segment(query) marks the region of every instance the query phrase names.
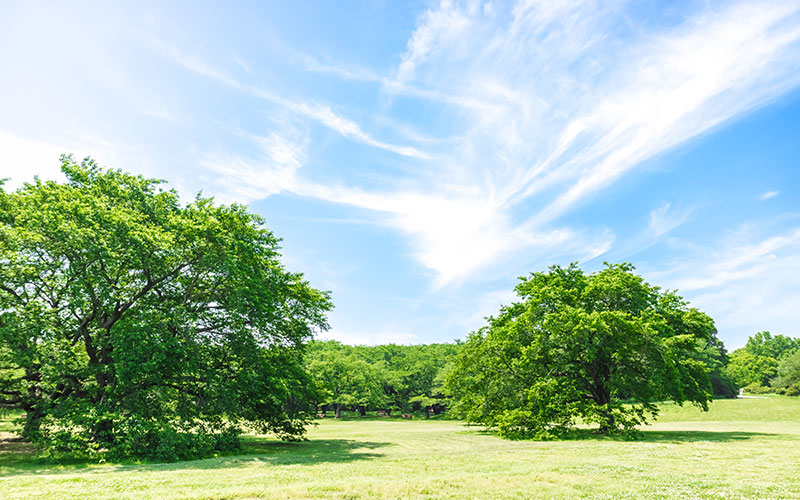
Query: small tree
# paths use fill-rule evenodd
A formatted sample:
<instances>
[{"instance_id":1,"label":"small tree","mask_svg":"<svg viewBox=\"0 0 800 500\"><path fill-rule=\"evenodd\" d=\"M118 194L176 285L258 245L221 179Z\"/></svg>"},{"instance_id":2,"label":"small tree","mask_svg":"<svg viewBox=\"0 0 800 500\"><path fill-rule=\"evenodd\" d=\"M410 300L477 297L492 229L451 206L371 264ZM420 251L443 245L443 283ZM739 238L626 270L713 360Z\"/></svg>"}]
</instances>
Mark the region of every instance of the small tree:
<instances>
[{"instance_id":1,"label":"small tree","mask_svg":"<svg viewBox=\"0 0 800 500\"><path fill-rule=\"evenodd\" d=\"M112 454L170 459L185 458L235 446L237 429L245 426L294 440L304 433L308 381L302 365L302 345L316 330L328 328L324 313L332 307L328 295L310 287L300 274L287 272L279 261L278 240L263 225L262 219L239 205L222 206L200 197L183 206L175 192L159 189L160 181L102 168L88 159L79 164L63 156L62 167L67 183L35 181L12 193L0 192L0 403L26 410L23 435L47 450L88 453L106 450Z\"/></svg>"},{"instance_id":2,"label":"small tree","mask_svg":"<svg viewBox=\"0 0 800 500\"><path fill-rule=\"evenodd\" d=\"M630 264L609 265L602 271L587 276L574 264L565 268L556 266L544 273L534 273L522 279L515 289L521 300L503 308L499 315L488 319L488 325L470 335L447 379L447 391L455 398L457 411L471 421L495 427L506 437L554 437L573 427L577 421L599 424L599 432L629 431L658 413L657 401L691 402L705 410L711 397L708 370L701 352L716 336L713 321L707 315L688 306L679 296L645 283Z\"/></svg>"},{"instance_id":3,"label":"small tree","mask_svg":"<svg viewBox=\"0 0 800 500\"><path fill-rule=\"evenodd\" d=\"M792 354L784 357L781 360L777 368L777 376L772 382L772 386L784 390L785 394L792 396L800 396L800 349Z\"/></svg>"},{"instance_id":4,"label":"small tree","mask_svg":"<svg viewBox=\"0 0 800 500\"><path fill-rule=\"evenodd\" d=\"M767 386L769 382L777 373L778 362L775 358L751 353L744 349L737 349L731 353L727 366L724 369L724 374L733 380L738 387L755 386Z\"/></svg>"}]
</instances>

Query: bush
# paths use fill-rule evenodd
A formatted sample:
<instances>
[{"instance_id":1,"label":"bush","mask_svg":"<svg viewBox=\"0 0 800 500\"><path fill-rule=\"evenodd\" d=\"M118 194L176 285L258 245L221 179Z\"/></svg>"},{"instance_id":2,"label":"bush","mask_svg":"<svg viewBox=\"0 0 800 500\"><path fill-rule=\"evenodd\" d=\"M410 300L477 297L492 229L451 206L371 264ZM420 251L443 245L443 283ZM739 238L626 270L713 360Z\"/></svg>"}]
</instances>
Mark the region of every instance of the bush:
<instances>
[{"instance_id":1,"label":"bush","mask_svg":"<svg viewBox=\"0 0 800 500\"><path fill-rule=\"evenodd\" d=\"M161 422L156 420L133 417L122 417L116 414L116 418L110 420L114 438L101 446L88 428L77 426L69 428L60 428L52 426L45 426L40 430L45 434L39 443L47 443L39 449L44 456L98 459L102 458L115 459L137 459L168 462L196 459L220 453L230 452L240 448L240 430L230 425L219 425L212 428L206 424L196 424L192 426L176 422Z\"/></svg>"},{"instance_id":2,"label":"bush","mask_svg":"<svg viewBox=\"0 0 800 500\"><path fill-rule=\"evenodd\" d=\"M757 382L755 382L748 385L743 388L744 393L751 394L762 394L775 393L774 389L770 387L764 386Z\"/></svg>"},{"instance_id":3,"label":"bush","mask_svg":"<svg viewBox=\"0 0 800 500\"><path fill-rule=\"evenodd\" d=\"M211 429L200 427L185 430L157 422L138 422L132 419L129 424L124 426L114 434L118 439L115 447L108 453L112 458L134 457L151 460L172 462L206 457L216 453L233 451L240 448L239 436L241 432L237 429L229 426L218 429Z\"/></svg>"}]
</instances>

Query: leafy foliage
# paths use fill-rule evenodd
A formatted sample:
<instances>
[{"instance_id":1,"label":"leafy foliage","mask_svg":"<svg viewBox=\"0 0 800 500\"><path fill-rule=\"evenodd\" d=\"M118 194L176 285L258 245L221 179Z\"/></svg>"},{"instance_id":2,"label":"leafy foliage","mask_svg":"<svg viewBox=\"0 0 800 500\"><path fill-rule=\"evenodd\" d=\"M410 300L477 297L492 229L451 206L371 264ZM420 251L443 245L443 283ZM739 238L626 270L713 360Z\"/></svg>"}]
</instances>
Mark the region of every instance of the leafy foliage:
<instances>
[{"instance_id":1,"label":"leafy foliage","mask_svg":"<svg viewBox=\"0 0 800 500\"><path fill-rule=\"evenodd\" d=\"M796 339L783 335L777 335L773 336L769 331L764 331L757 333L749 338L743 350L753 355L771 358L778 360L785 356L789 355L800 349L800 339Z\"/></svg>"},{"instance_id":2,"label":"leafy foliage","mask_svg":"<svg viewBox=\"0 0 800 500\"><path fill-rule=\"evenodd\" d=\"M710 317L686 304L678 295L644 283L629 264L609 265L602 271L587 276L574 264L567 267L553 266L549 271L522 278L516 289L520 301L502 308L499 315L488 319L488 325L471 334L447 379L447 390L455 398L457 411L470 421L497 428L501 435L512 438L550 438L560 436L579 421L598 424L600 432L631 431L648 417L657 415L656 401L692 402L705 410L711 397L707 349L716 345L714 324Z\"/></svg>"},{"instance_id":3,"label":"leafy foliage","mask_svg":"<svg viewBox=\"0 0 800 500\"><path fill-rule=\"evenodd\" d=\"M730 354L728 363L723 372L734 381L738 387L744 387L754 385L767 386L772 378L776 375L778 363L775 358L765 356L751 353L744 349L737 349Z\"/></svg>"},{"instance_id":4,"label":"leafy foliage","mask_svg":"<svg viewBox=\"0 0 800 500\"><path fill-rule=\"evenodd\" d=\"M383 390L383 373L382 366L370 364L353 353L351 349L336 342L315 342L309 353L306 366L314 381L318 392L318 400L321 404L334 406L335 415L338 419L343 408L352 408L381 407L385 405L387 399Z\"/></svg>"},{"instance_id":5,"label":"leafy foliage","mask_svg":"<svg viewBox=\"0 0 800 500\"><path fill-rule=\"evenodd\" d=\"M314 341L309 346L306 365L315 380L320 404L333 408L337 416L342 408L375 409L409 411L418 408L428 413L441 411L446 403L441 393L442 375L460 347L456 344L402 345L393 344L374 346L348 346L335 341Z\"/></svg>"},{"instance_id":6,"label":"leafy foliage","mask_svg":"<svg viewBox=\"0 0 800 500\"><path fill-rule=\"evenodd\" d=\"M782 389L785 394L791 396L800 396L800 349L792 354L781 359L777 368L777 376L772 382L772 386L778 388Z\"/></svg>"},{"instance_id":7,"label":"leafy foliage","mask_svg":"<svg viewBox=\"0 0 800 500\"><path fill-rule=\"evenodd\" d=\"M47 450L175 459L201 455L235 446L238 429L244 425L289 439L301 437L306 421L305 403L309 398L300 348L315 330L327 328L325 312L332 307L327 294L311 288L301 275L285 271L279 260L278 239L263 227L263 221L239 205L222 206L200 197L182 206L175 192L159 189L159 181L101 168L88 159L80 163L61 157L66 183L35 181L10 194L0 190L0 367L0 402L26 410L23 434Z\"/></svg>"},{"instance_id":8,"label":"leafy foliage","mask_svg":"<svg viewBox=\"0 0 800 500\"><path fill-rule=\"evenodd\" d=\"M745 346L732 352L729 358L729 362L721 372L730 379L738 386L744 388L745 392L756 394L773 392L777 389L780 393L795 392L791 388L794 384L792 377L784 375L791 372L792 361L787 361L797 355L800 350L800 340L784 335L773 335L768 331L763 331L755 334L748 339ZM779 365L784 365L782 373Z\"/></svg>"}]
</instances>

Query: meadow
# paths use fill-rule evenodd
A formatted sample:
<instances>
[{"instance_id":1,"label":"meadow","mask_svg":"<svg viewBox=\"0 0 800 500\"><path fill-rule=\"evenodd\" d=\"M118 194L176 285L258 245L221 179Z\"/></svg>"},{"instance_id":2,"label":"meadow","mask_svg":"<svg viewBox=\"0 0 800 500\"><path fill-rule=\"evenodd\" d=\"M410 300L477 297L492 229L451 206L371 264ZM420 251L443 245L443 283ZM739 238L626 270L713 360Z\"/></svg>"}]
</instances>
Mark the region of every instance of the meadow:
<instances>
[{"instance_id":1,"label":"meadow","mask_svg":"<svg viewBox=\"0 0 800 500\"><path fill-rule=\"evenodd\" d=\"M77 463L56 464L35 458L29 445L13 440L13 427L7 418L0 423L0 498L165 499L335 498L340 499L533 499L545 498L646 499L739 499L748 498L769 499L800 498L800 398L772 397L714 401L706 414L692 407L665 404L657 423L643 428L643 439L634 441L600 437L584 431L567 440L544 442L502 440L490 432L452 420L401 420L392 418L322 419L308 431L308 442L284 443L260 436L249 436L241 454L180 463Z\"/></svg>"}]
</instances>

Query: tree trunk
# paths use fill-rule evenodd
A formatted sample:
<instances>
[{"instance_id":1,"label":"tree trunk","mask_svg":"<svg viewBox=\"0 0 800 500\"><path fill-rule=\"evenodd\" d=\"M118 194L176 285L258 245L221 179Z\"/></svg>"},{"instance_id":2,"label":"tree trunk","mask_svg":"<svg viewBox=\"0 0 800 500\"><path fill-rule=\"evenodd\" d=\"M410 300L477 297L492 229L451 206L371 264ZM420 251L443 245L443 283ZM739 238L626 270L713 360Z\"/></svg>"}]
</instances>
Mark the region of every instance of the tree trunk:
<instances>
[{"instance_id":1,"label":"tree trunk","mask_svg":"<svg viewBox=\"0 0 800 500\"><path fill-rule=\"evenodd\" d=\"M41 420L43 416L43 412L34 405L23 404L22 407L26 412L26 420L21 433L23 437L29 440L35 439L39 432L41 425Z\"/></svg>"},{"instance_id":2,"label":"tree trunk","mask_svg":"<svg viewBox=\"0 0 800 500\"><path fill-rule=\"evenodd\" d=\"M92 437L94 442L105 444L110 444L114 442L114 438L113 421L109 419L103 419L98 422L94 428L93 435Z\"/></svg>"},{"instance_id":3,"label":"tree trunk","mask_svg":"<svg viewBox=\"0 0 800 500\"><path fill-rule=\"evenodd\" d=\"M358 409L361 416L366 416L366 407L364 406L359 406Z\"/></svg>"},{"instance_id":4,"label":"tree trunk","mask_svg":"<svg viewBox=\"0 0 800 500\"><path fill-rule=\"evenodd\" d=\"M340 418L341 416L341 404L337 403L335 403L335 418Z\"/></svg>"},{"instance_id":5,"label":"tree trunk","mask_svg":"<svg viewBox=\"0 0 800 500\"><path fill-rule=\"evenodd\" d=\"M610 391L601 381L595 381L595 384L591 392L591 397L599 407L599 412L604 418L600 425L597 432L603 434L616 430L617 426L610 406L611 396Z\"/></svg>"}]
</instances>

